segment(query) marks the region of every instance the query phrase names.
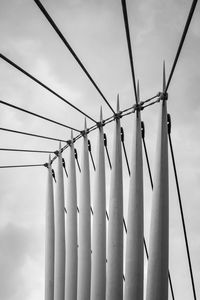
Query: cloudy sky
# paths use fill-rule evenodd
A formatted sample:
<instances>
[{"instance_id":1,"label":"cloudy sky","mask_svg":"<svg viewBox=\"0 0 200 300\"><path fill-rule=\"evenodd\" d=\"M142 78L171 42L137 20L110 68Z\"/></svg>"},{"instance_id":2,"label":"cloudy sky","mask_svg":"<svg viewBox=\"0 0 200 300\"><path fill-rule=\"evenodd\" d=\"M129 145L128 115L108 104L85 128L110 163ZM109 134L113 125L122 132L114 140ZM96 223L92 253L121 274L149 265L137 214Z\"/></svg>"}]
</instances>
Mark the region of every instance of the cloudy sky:
<instances>
[{"instance_id":1,"label":"cloudy sky","mask_svg":"<svg viewBox=\"0 0 200 300\"><path fill-rule=\"evenodd\" d=\"M22 169L0 169L0 280L1 284L0 299L5 300L42 300L44 293L44 224L47 171L44 167ZM12 60L52 88L92 117L98 120L100 107L102 104L104 117L109 117L112 113L87 78L32 0L0 0L0 52ZM42 0L43 4L103 92L112 106L116 106L117 93L120 93L120 107L124 109L134 104L134 97L120 0ZM199 81L200 81L200 5L198 4L176 69L169 90L168 109L172 119L172 137L178 172L197 293L200 298L200 241L199 228L200 192L199 188L200 176L200 138L199 134L200 122ZM133 49L136 77L140 80L141 100L155 95L162 88L162 61L166 61L166 71L168 76L192 1L184 0L169 1L159 0L127 0L127 5ZM83 128L84 119L82 115L71 108L0 59L0 99L51 118L79 129ZM170 269L176 299L193 299L176 191L170 158ZM63 139L70 139L70 131L64 128L38 119L1 105L0 114L0 126ZM22 136L0 131L0 147L45 150L55 150L59 147L57 142ZM152 171L154 163L159 103L143 111L142 116L146 126L146 140ZM48 159L46 154L9 153L1 151L0 165L45 163ZM151 191L145 162L144 161L145 184L145 234L148 240L151 200ZM125 130L125 139L129 160L130 158L132 115L122 119L122 124ZM112 154L112 140L113 124L105 127L108 138L108 151ZM128 174L124 160L124 195L126 208L128 184ZM90 135L94 159L96 146L96 132ZM81 140L76 145L81 161ZM107 162L108 183L110 174ZM91 178L94 172L91 164ZM88 120L88 127L93 123ZM67 161L67 150L64 155ZM109 184L107 190L109 200Z\"/></svg>"}]
</instances>

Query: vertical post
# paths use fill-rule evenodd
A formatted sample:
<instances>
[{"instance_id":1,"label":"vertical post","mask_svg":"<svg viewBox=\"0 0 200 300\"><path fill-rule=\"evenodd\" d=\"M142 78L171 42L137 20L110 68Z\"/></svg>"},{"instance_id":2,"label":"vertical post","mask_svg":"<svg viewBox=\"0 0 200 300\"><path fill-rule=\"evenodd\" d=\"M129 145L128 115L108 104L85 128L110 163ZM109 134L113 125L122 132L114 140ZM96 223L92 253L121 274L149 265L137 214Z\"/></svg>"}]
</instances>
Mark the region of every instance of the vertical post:
<instances>
[{"instance_id":1,"label":"vertical post","mask_svg":"<svg viewBox=\"0 0 200 300\"><path fill-rule=\"evenodd\" d=\"M167 131L167 95L163 93L161 101L161 107L159 129L157 143L155 173L154 184L151 219L149 253L149 260L147 278L147 285L146 300L168 300L168 258L169 236L169 212L168 169L168 154ZM165 66L163 66L163 92L165 91Z\"/></svg>"},{"instance_id":2,"label":"vertical post","mask_svg":"<svg viewBox=\"0 0 200 300\"><path fill-rule=\"evenodd\" d=\"M45 240L45 300L54 300L54 206L53 185L52 171L51 164L51 158L49 155L48 171L47 190L46 205L46 209Z\"/></svg>"},{"instance_id":3,"label":"vertical post","mask_svg":"<svg viewBox=\"0 0 200 300\"><path fill-rule=\"evenodd\" d=\"M141 125L141 116L139 108L135 115L135 122L133 130L132 158L129 191L128 214L128 221L127 225L128 229L127 233L126 244L125 273L125 283L124 300L143 300L143 269L144 265L143 258L144 260L143 249L143 171L142 148ZM138 104L139 102L139 84L138 82L137 92Z\"/></svg>"},{"instance_id":4,"label":"vertical post","mask_svg":"<svg viewBox=\"0 0 200 300\"><path fill-rule=\"evenodd\" d=\"M59 149L58 159L57 176L57 180L55 198L55 273L54 298L56 300L64 300L65 290L65 232L64 209L64 187L63 174L62 159L61 148L61 144L60 142Z\"/></svg>"},{"instance_id":5,"label":"vertical post","mask_svg":"<svg viewBox=\"0 0 200 300\"><path fill-rule=\"evenodd\" d=\"M110 198L109 209L108 239L108 251L107 258L108 256L107 271L107 281L106 296L106 300L123 300L123 193L122 170L122 155L121 150L120 121L119 98L118 96L117 105L117 112L116 117L114 138L113 147L113 156L111 176Z\"/></svg>"},{"instance_id":6,"label":"vertical post","mask_svg":"<svg viewBox=\"0 0 200 300\"><path fill-rule=\"evenodd\" d=\"M77 239L77 193L76 178L75 159L74 152L73 135L72 131L70 145L68 177L67 184L67 188L66 207L67 211L66 220L66 269L65 278L66 276L65 283L65 299L77 300L77 268L78 264L77 259L78 261L77 244L78 244Z\"/></svg>"},{"instance_id":7,"label":"vertical post","mask_svg":"<svg viewBox=\"0 0 200 300\"><path fill-rule=\"evenodd\" d=\"M106 203L105 180L105 167L104 144L103 127L102 108L100 114L100 119L98 136L97 155L97 159L95 177L94 199L93 206L94 215L93 218L93 226L92 253L91 292L91 299L100 300L105 300L106 282L106 220L105 216L106 208Z\"/></svg>"},{"instance_id":8,"label":"vertical post","mask_svg":"<svg viewBox=\"0 0 200 300\"><path fill-rule=\"evenodd\" d=\"M80 193L79 212L80 210L79 217L79 233L78 237L79 239L78 246L79 244L78 253L78 291L77 300L89 300L90 298L91 271L91 226L90 203L90 181L89 164L88 147L87 130L86 119L85 121L85 130L83 133L83 150L82 159L81 174Z\"/></svg>"}]
</instances>

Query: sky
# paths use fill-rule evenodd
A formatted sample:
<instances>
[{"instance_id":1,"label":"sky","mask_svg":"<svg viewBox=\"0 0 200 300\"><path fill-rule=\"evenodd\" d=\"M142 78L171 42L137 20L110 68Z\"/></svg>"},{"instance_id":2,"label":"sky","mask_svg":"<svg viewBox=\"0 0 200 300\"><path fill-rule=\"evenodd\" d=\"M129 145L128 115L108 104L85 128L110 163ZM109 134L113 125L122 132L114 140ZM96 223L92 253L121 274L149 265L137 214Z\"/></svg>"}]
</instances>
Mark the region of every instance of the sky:
<instances>
[{"instance_id":1,"label":"sky","mask_svg":"<svg viewBox=\"0 0 200 300\"><path fill-rule=\"evenodd\" d=\"M45 210L47 171L43 166L34 168L0 169L0 280L1 284L0 299L7 300L42 300L44 296L44 266ZM97 121L102 107L104 118L111 116L112 112L95 89L33 1L21 0L0 0L0 52L9 58L56 91ZM121 5L121 0L41 0L43 4L102 91L114 109L116 105L117 93L119 93L121 111L135 104ZM199 188L200 176L200 133L200 104L199 100L200 64L200 4L198 3L169 89L168 110L172 119L172 138L184 211L196 287L197 297L200 297L200 241L199 228L200 192ZM140 80L140 89L141 101L153 96L162 90L162 64L164 59L166 64L166 73L168 77L192 1L184 0L170 1L158 0L127 0L127 4L136 78ZM48 117L78 129L84 129L84 117L2 60L0 60L0 99ZM171 158L169 156L170 184L170 269L176 299L193 299L190 279ZM44 121L7 107L1 104L0 115L0 123L2 127L70 140L71 130ZM16 148L54 151L58 149L58 142L50 141L0 131L0 148ZM153 173L156 150L156 140L158 120L159 104L155 104L142 112L142 118L145 124L146 140L151 167ZM48 162L48 154L0 152L0 165L35 164ZM145 159L144 162L144 179L145 235L148 240L151 205L151 192ZM125 142L129 161L131 154L131 130L133 122L133 114L121 120L125 133ZM129 180L125 160L123 160L124 196L124 214L126 219L126 208ZM108 150L112 157L113 123L104 128L108 138ZM94 132L89 135L95 161L97 136ZM107 192L107 202L109 199L109 187L110 171L106 160ZM75 144L81 161L82 140ZM93 182L94 172L90 164L91 182ZM94 125L91 120L87 120L88 126ZM68 154L65 150L66 166ZM145 260L145 281L147 265ZM56 172L56 162L52 165ZM79 184L79 175L77 170L77 179Z\"/></svg>"}]
</instances>

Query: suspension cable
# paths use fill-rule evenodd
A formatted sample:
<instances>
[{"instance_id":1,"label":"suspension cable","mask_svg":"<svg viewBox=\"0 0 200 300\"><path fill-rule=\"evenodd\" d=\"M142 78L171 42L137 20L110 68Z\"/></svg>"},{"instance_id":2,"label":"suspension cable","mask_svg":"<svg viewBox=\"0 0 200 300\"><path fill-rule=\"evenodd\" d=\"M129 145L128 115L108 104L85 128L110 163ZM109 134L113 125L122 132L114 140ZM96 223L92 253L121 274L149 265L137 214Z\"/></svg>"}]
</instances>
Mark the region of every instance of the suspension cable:
<instances>
[{"instance_id":1,"label":"suspension cable","mask_svg":"<svg viewBox=\"0 0 200 300\"><path fill-rule=\"evenodd\" d=\"M141 122L141 132L143 144L145 155L146 160L148 169L149 176L152 190L153 190L153 183L151 169L150 167L148 155L145 141L145 129L144 122ZM168 269L168 278L170 286L171 293L172 297L173 300L175 300L175 298L173 288L171 277L170 271ZM147 260L148 258L149 257L147 248L146 248Z\"/></svg>"},{"instance_id":2,"label":"suspension cable","mask_svg":"<svg viewBox=\"0 0 200 300\"><path fill-rule=\"evenodd\" d=\"M9 107L13 108L20 111L34 116L47 121L66 128L73 130L77 132L81 132L81 131L72 127L56 121L51 119L35 113L33 112L22 108L14 105L10 103L6 102L2 100L0 100L0 104L2 104Z\"/></svg>"},{"instance_id":3,"label":"suspension cable","mask_svg":"<svg viewBox=\"0 0 200 300\"><path fill-rule=\"evenodd\" d=\"M13 152L20 152L35 153L43 153L48 154L46 153L52 154L50 153L55 153L55 151L38 150L22 149L4 148L0 148L0 151Z\"/></svg>"},{"instance_id":4,"label":"suspension cable","mask_svg":"<svg viewBox=\"0 0 200 300\"><path fill-rule=\"evenodd\" d=\"M44 168L44 164L28 164L26 165L8 165L0 166L0 169L11 168L18 168L33 167L39 167L43 166Z\"/></svg>"},{"instance_id":5,"label":"suspension cable","mask_svg":"<svg viewBox=\"0 0 200 300\"><path fill-rule=\"evenodd\" d=\"M184 41L188 31L188 29L190 25L196 5L198 1L199 0L193 0L188 17L184 28L180 42L178 48L174 61L172 67L168 80L164 93L166 93L169 87L174 71L180 55L183 45Z\"/></svg>"},{"instance_id":6,"label":"suspension cable","mask_svg":"<svg viewBox=\"0 0 200 300\"><path fill-rule=\"evenodd\" d=\"M192 268L189 246L187 235L185 220L184 215L183 208L180 191L176 166L174 154L171 137L171 119L170 114L167 115L168 121L168 136L170 148L171 155L174 173L176 184L177 191L179 204L180 211L183 229L185 242L187 255L189 267L190 274L192 286L193 294L195 300L197 299L196 294L195 288L194 279Z\"/></svg>"},{"instance_id":7,"label":"suspension cable","mask_svg":"<svg viewBox=\"0 0 200 300\"><path fill-rule=\"evenodd\" d=\"M101 96L114 114L115 114L115 112L104 95L87 70L77 55L59 29L49 14L39 0L34 0L34 1L37 5L48 21L53 28L61 39L65 45L72 55L79 65L91 82Z\"/></svg>"},{"instance_id":8,"label":"suspension cable","mask_svg":"<svg viewBox=\"0 0 200 300\"><path fill-rule=\"evenodd\" d=\"M50 92L64 102L73 108L86 117L96 123L97 123L94 119L74 105L67 100L56 92L46 85L39 80L35 77L23 69L12 61L6 57L1 53L0 54L0 58L1 58L8 63L18 70L31 79L44 88Z\"/></svg>"},{"instance_id":9,"label":"suspension cable","mask_svg":"<svg viewBox=\"0 0 200 300\"><path fill-rule=\"evenodd\" d=\"M122 7L123 13L124 22L126 34L128 48L129 54L130 64L131 68L132 78L134 90L136 104L138 103L137 94L136 84L134 68L132 52L131 42L130 35L129 26L127 10L126 4L126 0L121 0Z\"/></svg>"},{"instance_id":10,"label":"suspension cable","mask_svg":"<svg viewBox=\"0 0 200 300\"><path fill-rule=\"evenodd\" d=\"M66 144L66 140L54 138L40 135L30 133L22 131L19 131L11 129L1 127L0 130L4 131L9 132L20 134L34 137L45 139L61 142L65 142Z\"/></svg>"}]
</instances>

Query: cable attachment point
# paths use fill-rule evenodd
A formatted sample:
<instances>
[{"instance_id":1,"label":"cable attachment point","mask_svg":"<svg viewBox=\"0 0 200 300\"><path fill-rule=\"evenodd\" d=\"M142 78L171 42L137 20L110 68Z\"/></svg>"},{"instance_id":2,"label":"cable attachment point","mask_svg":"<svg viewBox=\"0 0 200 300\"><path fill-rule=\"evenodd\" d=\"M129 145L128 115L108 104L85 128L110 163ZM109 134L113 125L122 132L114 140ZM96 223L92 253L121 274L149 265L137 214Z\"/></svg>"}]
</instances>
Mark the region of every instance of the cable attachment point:
<instances>
[{"instance_id":1,"label":"cable attachment point","mask_svg":"<svg viewBox=\"0 0 200 300\"><path fill-rule=\"evenodd\" d=\"M73 142L72 140L67 140L66 142L68 146L71 146Z\"/></svg>"},{"instance_id":2,"label":"cable attachment point","mask_svg":"<svg viewBox=\"0 0 200 300\"><path fill-rule=\"evenodd\" d=\"M55 182L56 182L56 179L54 170L52 168L52 176Z\"/></svg>"},{"instance_id":3,"label":"cable attachment point","mask_svg":"<svg viewBox=\"0 0 200 300\"><path fill-rule=\"evenodd\" d=\"M145 128L143 120L141 123L141 131L142 139L146 138L145 137Z\"/></svg>"},{"instance_id":4,"label":"cable attachment point","mask_svg":"<svg viewBox=\"0 0 200 300\"><path fill-rule=\"evenodd\" d=\"M118 111L120 112L114 114L114 119L117 120L121 118L122 116L121 117L122 112Z\"/></svg>"},{"instance_id":5,"label":"cable attachment point","mask_svg":"<svg viewBox=\"0 0 200 300\"><path fill-rule=\"evenodd\" d=\"M59 155L59 151L57 150L53 153L58 157Z\"/></svg>"},{"instance_id":6,"label":"cable attachment point","mask_svg":"<svg viewBox=\"0 0 200 300\"><path fill-rule=\"evenodd\" d=\"M121 128L121 134L120 132L121 136L121 142L124 143L124 131L122 126Z\"/></svg>"},{"instance_id":7,"label":"cable attachment point","mask_svg":"<svg viewBox=\"0 0 200 300\"><path fill-rule=\"evenodd\" d=\"M170 114L167 114L167 122L168 134L171 134L171 118Z\"/></svg>"},{"instance_id":8,"label":"cable attachment point","mask_svg":"<svg viewBox=\"0 0 200 300\"><path fill-rule=\"evenodd\" d=\"M74 153L75 159L77 163L77 165L79 169L80 173L81 171L80 165L78 159L78 154L76 148L74 148Z\"/></svg>"},{"instance_id":9,"label":"cable attachment point","mask_svg":"<svg viewBox=\"0 0 200 300\"><path fill-rule=\"evenodd\" d=\"M68 178L68 172L67 174L66 166L64 158L62 158L62 165L66 175Z\"/></svg>"},{"instance_id":10,"label":"cable attachment point","mask_svg":"<svg viewBox=\"0 0 200 300\"><path fill-rule=\"evenodd\" d=\"M105 124L105 122L103 121L98 122L96 123L97 127L98 128L102 128Z\"/></svg>"},{"instance_id":11,"label":"cable attachment point","mask_svg":"<svg viewBox=\"0 0 200 300\"><path fill-rule=\"evenodd\" d=\"M46 164L45 162L44 167L49 168L49 164L47 162Z\"/></svg>"},{"instance_id":12,"label":"cable attachment point","mask_svg":"<svg viewBox=\"0 0 200 300\"><path fill-rule=\"evenodd\" d=\"M166 101L164 100L168 100L168 93L166 92L160 92L158 93L159 97L159 102L161 100Z\"/></svg>"},{"instance_id":13,"label":"cable attachment point","mask_svg":"<svg viewBox=\"0 0 200 300\"><path fill-rule=\"evenodd\" d=\"M93 157L91 150L91 143L89 139L88 141L88 150L90 154L91 159L93 166L95 172L96 169Z\"/></svg>"},{"instance_id":14,"label":"cable attachment point","mask_svg":"<svg viewBox=\"0 0 200 300\"><path fill-rule=\"evenodd\" d=\"M88 129L80 131L80 133L84 138L89 132L89 130Z\"/></svg>"},{"instance_id":15,"label":"cable attachment point","mask_svg":"<svg viewBox=\"0 0 200 300\"><path fill-rule=\"evenodd\" d=\"M104 132L103 138L104 136L104 146L107 147L107 137L105 133Z\"/></svg>"},{"instance_id":16,"label":"cable attachment point","mask_svg":"<svg viewBox=\"0 0 200 300\"><path fill-rule=\"evenodd\" d=\"M135 105L135 110L133 111L141 111L145 108L142 106L144 103L145 102L141 102Z\"/></svg>"}]
</instances>

